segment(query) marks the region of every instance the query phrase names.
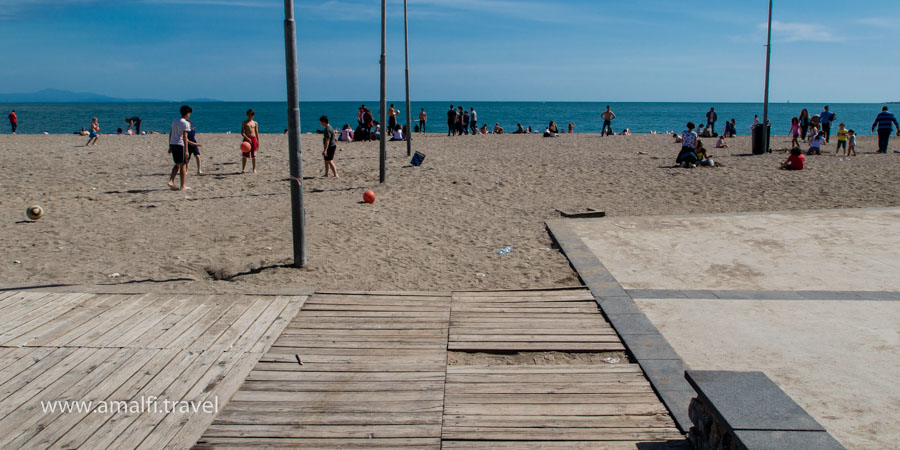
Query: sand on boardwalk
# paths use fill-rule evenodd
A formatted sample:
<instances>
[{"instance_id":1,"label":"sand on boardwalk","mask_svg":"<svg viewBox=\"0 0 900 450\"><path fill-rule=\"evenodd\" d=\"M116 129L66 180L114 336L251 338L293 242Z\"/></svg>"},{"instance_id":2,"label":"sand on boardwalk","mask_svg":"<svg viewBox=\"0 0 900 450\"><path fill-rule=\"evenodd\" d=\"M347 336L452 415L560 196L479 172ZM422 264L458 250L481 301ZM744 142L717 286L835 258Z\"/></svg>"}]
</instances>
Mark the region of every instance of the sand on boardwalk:
<instances>
[{"instance_id":1,"label":"sand on boardwalk","mask_svg":"<svg viewBox=\"0 0 900 450\"><path fill-rule=\"evenodd\" d=\"M336 160L342 179L322 179L321 136L303 134L304 168L305 192L309 265L304 270L285 267L293 262L286 135L263 135L259 158L260 174L240 174L239 135L200 134L206 176L189 175L190 192L173 192L165 186L172 162L167 152L167 136L102 136L99 146L83 148L83 136L0 135L0 284L14 285L126 283L136 291L265 292L300 286L337 290L419 290L545 288L580 284L563 254L553 247L543 220L559 217L556 210L600 209L612 216L654 215L900 205L900 154L874 155L874 138L860 137L858 157L814 156L808 158L808 171L790 172L776 170L784 153L749 157L749 137L733 138L730 149L709 151L722 167L687 170L670 167L680 146L664 135L612 136L578 134L552 139L524 135L447 137L441 135L415 136L414 148L427 155L422 167L410 167L404 142L389 142L386 185L378 185L378 142L340 143ZM36 203L47 211L39 222L25 222L25 208ZM366 189L378 193L373 205L360 203ZM773 148L788 147L788 137L773 138ZM496 255L495 250L512 245L510 254Z\"/></svg>"}]
</instances>

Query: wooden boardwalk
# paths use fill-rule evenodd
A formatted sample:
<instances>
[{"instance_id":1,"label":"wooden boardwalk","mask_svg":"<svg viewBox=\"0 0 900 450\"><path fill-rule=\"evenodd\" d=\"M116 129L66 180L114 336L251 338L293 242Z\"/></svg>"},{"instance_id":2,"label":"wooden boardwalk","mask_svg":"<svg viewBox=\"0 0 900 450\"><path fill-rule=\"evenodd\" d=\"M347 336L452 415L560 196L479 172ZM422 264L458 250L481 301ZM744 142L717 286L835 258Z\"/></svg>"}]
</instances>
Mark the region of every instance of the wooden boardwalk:
<instances>
[{"instance_id":1,"label":"wooden boardwalk","mask_svg":"<svg viewBox=\"0 0 900 450\"><path fill-rule=\"evenodd\" d=\"M0 448L190 448L214 419L214 411L161 413L162 409L173 409L162 402L191 402L198 409L205 401L210 408L222 408L303 304L306 297L279 296L74 294L6 291L0 293ZM92 412L46 411L44 407L55 401L90 401Z\"/></svg>"},{"instance_id":2,"label":"wooden boardwalk","mask_svg":"<svg viewBox=\"0 0 900 450\"><path fill-rule=\"evenodd\" d=\"M197 448L226 447L375 448L379 447L460 448L607 448L684 439L636 364L562 365L447 365L447 351L620 351L624 348L585 289L478 293L331 293L312 297L250 374L246 382L197 443Z\"/></svg>"}]
</instances>

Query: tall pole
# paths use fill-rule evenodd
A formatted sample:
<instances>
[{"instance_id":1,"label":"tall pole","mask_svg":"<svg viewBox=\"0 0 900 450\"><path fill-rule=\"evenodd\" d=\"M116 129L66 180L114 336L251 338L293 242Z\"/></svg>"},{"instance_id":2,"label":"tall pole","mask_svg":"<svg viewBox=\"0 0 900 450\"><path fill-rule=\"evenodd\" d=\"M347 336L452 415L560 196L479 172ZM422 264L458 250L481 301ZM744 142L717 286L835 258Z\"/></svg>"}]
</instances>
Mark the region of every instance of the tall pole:
<instances>
[{"instance_id":1,"label":"tall pole","mask_svg":"<svg viewBox=\"0 0 900 450\"><path fill-rule=\"evenodd\" d=\"M411 112L409 88L409 52L408 45L409 41L408 36L407 1L408 0L404 0L404 28L405 50L405 72L406 94L406 124L408 136L406 136L407 142L407 156L411 156L412 142Z\"/></svg>"},{"instance_id":2,"label":"tall pole","mask_svg":"<svg viewBox=\"0 0 900 450\"><path fill-rule=\"evenodd\" d=\"M766 64L765 89L764 98L763 124L764 144L764 151L769 153L770 149L769 145L770 143L768 115L769 91L770 65L771 49L772 10L773 4L773 0L769 0L768 29Z\"/></svg>"},{"instance_id":3,"label":"tall pole","mask_svg":"<svg viewBox=\"0 0 900 450\"><path fill-rule=\"evenodd\" d=\"M386 0L382 0L381 44L380 75L380 127L381 131L380 138L380 160L379 177L380 183L384 183L386 176L386 135L388 131L386 128L386 32Z\"/></svg>"},{"instance_id":4,"label":"tall pole","mask_svg":"<svg viewBox=\"0 0 900 450\"><path fill-rule=\"evenodd\" d=\"M305 214L303 200L301 144L299 100L299 93L296 32L296 26L294 18L294 0L285 0L285 19L284 23L285 45L287 92L287 105L289 160L291 183L292 230L293 238L294 267L302 267L306 265Z\"/></svg>"}]
</instances>

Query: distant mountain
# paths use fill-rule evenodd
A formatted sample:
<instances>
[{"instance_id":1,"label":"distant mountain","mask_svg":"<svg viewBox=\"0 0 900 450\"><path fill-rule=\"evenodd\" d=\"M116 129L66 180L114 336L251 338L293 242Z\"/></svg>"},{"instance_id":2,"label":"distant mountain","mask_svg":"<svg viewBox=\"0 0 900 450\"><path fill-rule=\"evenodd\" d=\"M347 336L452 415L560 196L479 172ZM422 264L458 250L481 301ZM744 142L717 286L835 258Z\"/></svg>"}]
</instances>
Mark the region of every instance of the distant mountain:
<instances>
[{"instance_id":1,"label":"distant mountain","mask_svg":"<svg viewBox=\"0 0 900 450\"><path fill-rule=\"evenodd\" d=\"M223 102L222 100L203 98L196 98L192 99L186 99L181 102L183 103L219 103Z\"/></svg>"},{"instance_id":2,"label":"distant mountain","mask_svg":"<svg viewBox=\"0 0 900 450\"><path fill-rule=\"evenodd\" d=\"M127 99L112 97L94 93L82 92L76 92L54 89L44 89L39 91L30 93L0 93L0 102L9 103L57 103L68 102L79 103L83 102L96 103L100 103L107 102L111 103L130 102L166 102L165 100L151 99Z\"/></svg>"}]
</instances>

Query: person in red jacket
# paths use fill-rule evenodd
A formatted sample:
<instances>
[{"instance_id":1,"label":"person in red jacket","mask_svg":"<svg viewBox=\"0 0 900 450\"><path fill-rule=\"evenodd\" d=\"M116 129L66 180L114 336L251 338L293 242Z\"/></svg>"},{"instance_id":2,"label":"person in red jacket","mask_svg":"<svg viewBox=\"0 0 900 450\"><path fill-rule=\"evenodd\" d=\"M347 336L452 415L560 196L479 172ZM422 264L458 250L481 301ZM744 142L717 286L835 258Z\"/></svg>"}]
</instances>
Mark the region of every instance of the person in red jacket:
<instances>
[{"instance_id":1,"label":"person in red jacket","mask_svg":"<svg viewBox=\"0 0 900 450\"><path fill-rule=\"evenodd\" d=\"M782 164L781 169L788 170L803 170L805 162L805 157L799 147L796 147L791 150L790 156Z\"/></svg>"},{"instance_id":2,"label":"person in red jacket","mask_svg":"<svg viewBox=\"0 0 900 450\"><path fill-rule=\"evenodd\" d=\"M16 134L17 128L17 118L16 111L12 110L9 115L8 117L11 125L12 133L12 134Z\"/></svg>"}]
</instances>

